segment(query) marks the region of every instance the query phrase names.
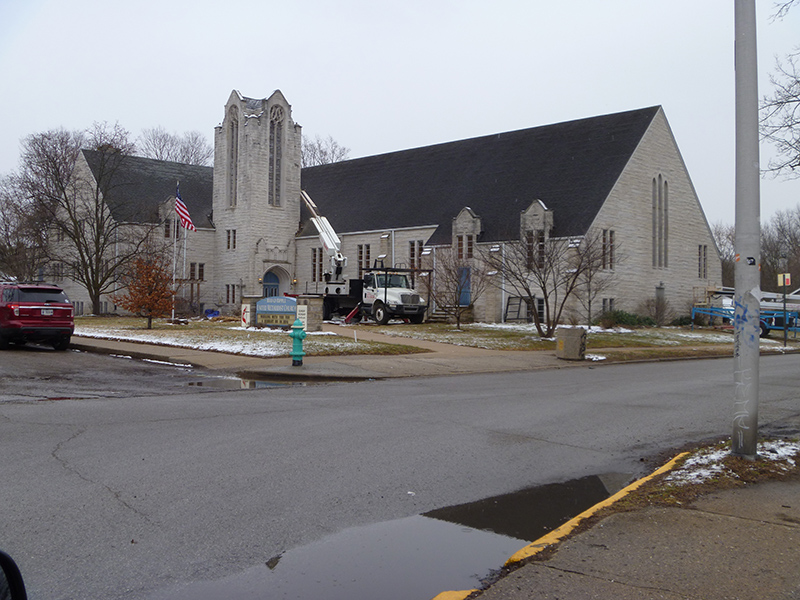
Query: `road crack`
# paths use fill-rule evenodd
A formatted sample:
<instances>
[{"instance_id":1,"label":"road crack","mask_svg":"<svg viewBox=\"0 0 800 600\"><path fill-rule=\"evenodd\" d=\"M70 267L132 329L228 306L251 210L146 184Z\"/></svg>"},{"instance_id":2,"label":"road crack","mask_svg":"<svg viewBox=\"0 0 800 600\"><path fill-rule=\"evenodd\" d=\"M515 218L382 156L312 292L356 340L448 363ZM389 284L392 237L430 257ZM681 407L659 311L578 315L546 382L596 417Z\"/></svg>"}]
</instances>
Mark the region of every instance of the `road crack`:
<instances>
[{"instance_id":1,"label":"road crack","mask_svg":"<svg viewBox=\"0 0 800 600\"><path fill-rule=\"evenodd\" d=\"M83 481L94 486L98 486L108 492L115 501L126 509L132 512L149 523L151 522L150 517L125 500L121 491L112 488L104 483L90 478L75 467L65 458L59 455L65 446L79 437L86 432L86 428L81 428L73 433L71 436L57 443L50 455L60 464L63 469Z\"/></svg>"}]
</instances>

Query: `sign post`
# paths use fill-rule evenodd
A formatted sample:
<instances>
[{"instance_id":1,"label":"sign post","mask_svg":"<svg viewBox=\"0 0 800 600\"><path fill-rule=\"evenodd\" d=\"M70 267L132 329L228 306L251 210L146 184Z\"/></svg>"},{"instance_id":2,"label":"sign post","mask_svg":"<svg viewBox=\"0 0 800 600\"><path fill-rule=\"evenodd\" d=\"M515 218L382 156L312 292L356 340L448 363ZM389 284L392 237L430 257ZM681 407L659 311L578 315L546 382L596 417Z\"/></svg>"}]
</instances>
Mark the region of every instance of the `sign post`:
<instances>
[{"instance_id":1,"label":"sign post","mask_svg":"<svg viewBox=\"0 0 800 600\"><path fill-rule=\"evenodd\" d=\"M787 286L791 285L791 277L790 273L782 273L778 275L778 284L782 289L783 311L784 347L786 347L788 342L788 323L787 314L786 297L787 291L786 293Z\"/></svg>"}]
</instances>

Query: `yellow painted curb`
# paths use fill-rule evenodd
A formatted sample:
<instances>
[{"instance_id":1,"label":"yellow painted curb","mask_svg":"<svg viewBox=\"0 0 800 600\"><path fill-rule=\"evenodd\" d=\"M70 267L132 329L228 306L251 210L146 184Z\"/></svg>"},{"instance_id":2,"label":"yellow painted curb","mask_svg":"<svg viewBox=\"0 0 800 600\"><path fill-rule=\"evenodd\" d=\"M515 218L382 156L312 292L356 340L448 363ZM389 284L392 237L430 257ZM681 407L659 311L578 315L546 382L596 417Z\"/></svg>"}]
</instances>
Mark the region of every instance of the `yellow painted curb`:
<instances>
[{"instance_id":1,"label":"yellow painted curb","mask_svg":"<svg viewBox=\"0 0 800 600\"><path fill-rule=\"evenodd\" d=\"M453 591L445 591L440 593L431 600L463 600L473 593L479 591L476 589L471 590Z\"/></svg>"},{"instance_id":2,"label":"yellow painted curb","mask_svg":"<svg viewBox=\"0 0 800 600\"><path fill-rule=\"evenodd\" d=\"M588 509L531 544L518 551L506 561L505 566L509 566L535 555L549 546L562 540L578 526L580 522L593 515L601 509L611 505L653 478L672 469L678 460L688 455L688 451L679 454L667 463L649 475L634 482L610 497ZM448 597L440 599L438 595L434 600L452 600ZM463 600L464 597L453 597L453 600Z\"/></svg>"}]
</instances>

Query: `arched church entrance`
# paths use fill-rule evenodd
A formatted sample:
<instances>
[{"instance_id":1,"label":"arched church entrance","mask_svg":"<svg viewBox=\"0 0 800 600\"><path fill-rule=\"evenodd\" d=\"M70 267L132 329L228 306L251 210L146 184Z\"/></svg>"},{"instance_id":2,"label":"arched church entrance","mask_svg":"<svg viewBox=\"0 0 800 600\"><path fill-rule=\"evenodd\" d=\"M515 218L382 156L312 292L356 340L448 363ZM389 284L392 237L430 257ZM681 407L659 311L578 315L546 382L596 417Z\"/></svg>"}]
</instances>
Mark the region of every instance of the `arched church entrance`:
<instances>
[{"instance_id":1,"label":"arched church entrance","mask_svg":"<svg viewBox=\"0 0 800 600\"><path fill-rule=\"evenodd\" d=\"M263 279L263 297L274 297L279 295L280 279L274 272L267 272Z\"/></svg>"},{"instance_id":2,"label":"arched church entrance","mask_svg":"<svg viewBox=\"0 0 800 600\"><path fill-rule=\"evenodd\" d=\"M274 297L282 295L284 292L289 291L289 279L287 274L281 268L273 268L266 272L262 278L262 289L263 297Z\"/></svg>"}]
</instances>

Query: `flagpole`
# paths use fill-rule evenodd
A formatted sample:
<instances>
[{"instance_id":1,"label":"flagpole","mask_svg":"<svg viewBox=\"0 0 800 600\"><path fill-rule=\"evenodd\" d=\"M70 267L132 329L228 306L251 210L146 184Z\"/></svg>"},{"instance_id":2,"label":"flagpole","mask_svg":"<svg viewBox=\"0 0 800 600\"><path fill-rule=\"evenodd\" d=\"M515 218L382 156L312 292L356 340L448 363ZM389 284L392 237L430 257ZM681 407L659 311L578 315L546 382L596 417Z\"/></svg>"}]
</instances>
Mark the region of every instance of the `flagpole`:
<instances>
[{"instance_id":1,"label":"flagpole","mask_svg":"<svg viewBox=\"0 0 800 600\"><path fill-rule=\"evenodd\" d=\"M175 318L175 297L177 292L176 285L176 249L177 243L178 219L177 212L174 216L174 221L175 225L173 233L173 272L172 283L173 287L172 306L172 310L171 312L173 322ZM176 185L176 191L179 186L179 180ZM177 198L177 191L176 193L176 200Z\"/></svg>"},{"instance_id":2,"label":"flagpole","mask_svg":"<svg viewBox=\"0 0 800 600\"><path fill-rule=\"evenodd\" d=\"M187 207L181 198L178 181L176 185L175 203L176 217L176 231L175 240L173 248L173 287L175 294L177 294L176 281L176 276L177 264L176 255L178 227L178 221L180 221L180 227L187 230L184 235L182 265L182 282L186 282L186 265L188 234L188 230L196 231ZM173 296L173 318L174 320L175 302Z\"/></svg>"}]
</instances>

